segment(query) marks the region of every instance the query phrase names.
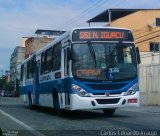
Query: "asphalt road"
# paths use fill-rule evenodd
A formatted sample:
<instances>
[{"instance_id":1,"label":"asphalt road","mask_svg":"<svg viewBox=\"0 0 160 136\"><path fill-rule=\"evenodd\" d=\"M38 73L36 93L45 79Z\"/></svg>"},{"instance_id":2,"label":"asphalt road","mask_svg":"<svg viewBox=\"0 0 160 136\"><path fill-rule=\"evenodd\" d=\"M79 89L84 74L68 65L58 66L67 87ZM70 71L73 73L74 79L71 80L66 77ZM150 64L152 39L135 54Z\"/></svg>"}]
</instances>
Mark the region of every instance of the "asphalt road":
<instances>
[{"instance_id":1,"label":"asphalt road","mask_svg":"<svg viewBox=\"0 0 160 136\"><path fill-rule=\"evenodd\" d=\"M35 107L35 109L30 109L25 105L23 103L19 98L6 98L0 97L0 127L3 131L3 135L9 134L8 136L12 135L19 136L26 136L30 135L37 136L51 136L55 135L66 136L75 136L102 135L152 135L157 136L155 135L160 135L160 107L152 107L128 108L118 109L114 115L110 117L105 116L102 111L98 110L90 111L84 111L68 112L65 116L61 117L57 116L54 111L50 108L39 107Z\"/></svg>"}]
</instances>

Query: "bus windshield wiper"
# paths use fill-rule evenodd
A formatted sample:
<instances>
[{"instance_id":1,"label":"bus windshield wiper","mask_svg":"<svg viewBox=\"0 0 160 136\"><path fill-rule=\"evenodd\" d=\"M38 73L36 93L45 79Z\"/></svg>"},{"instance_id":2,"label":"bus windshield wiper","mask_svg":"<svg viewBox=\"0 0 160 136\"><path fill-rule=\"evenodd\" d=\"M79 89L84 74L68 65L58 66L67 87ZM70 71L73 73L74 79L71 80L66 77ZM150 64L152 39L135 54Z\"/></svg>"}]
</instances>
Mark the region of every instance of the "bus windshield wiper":
<instances>
[{"instance_id":1,"label":"bus windshield wiper","mask_svg":"<svg viewBox=\"0 0 160 136\"><path fill-rule=\"evenodd\" d=\"M91 42L89 41L87 41L87 44L91 55L94 61L95 67L96 69L96 57L94 49Z\"/></svg>"},{"instance_id":2,"label":"bus windshield wiper","mask_svg":"<svg viewBox=\"0 0 160 136\"><path fill-rule=\"evenodd\" d=\"M111 56L110 55L111 53L110 45L109 45L109 48L108 51L107 50L106 48L107 46L105 46L105 63L106 63L106 65L108 67L110 66L110 62L111 62ZM107 52L108 52L108 53Z\"/></svg>"}]
</instances>

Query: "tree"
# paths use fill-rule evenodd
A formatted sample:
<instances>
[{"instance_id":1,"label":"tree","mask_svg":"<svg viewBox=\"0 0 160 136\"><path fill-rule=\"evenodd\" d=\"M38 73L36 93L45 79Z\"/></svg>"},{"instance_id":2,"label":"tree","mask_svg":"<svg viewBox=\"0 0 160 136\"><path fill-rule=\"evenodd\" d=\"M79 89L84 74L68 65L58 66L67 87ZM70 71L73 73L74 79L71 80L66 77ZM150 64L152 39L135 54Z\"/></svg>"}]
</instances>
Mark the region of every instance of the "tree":
<instances>
[{"instance_id":1,"label":"tree","mask_svg":"<svg viewBox=\"0 0 160 136\"><path fill-rule=\"evenodd\" d=\"M0 79L0 88L2 88L2 90L5 86L5 76L2 76Z\"/></svg>"}]
</instances>

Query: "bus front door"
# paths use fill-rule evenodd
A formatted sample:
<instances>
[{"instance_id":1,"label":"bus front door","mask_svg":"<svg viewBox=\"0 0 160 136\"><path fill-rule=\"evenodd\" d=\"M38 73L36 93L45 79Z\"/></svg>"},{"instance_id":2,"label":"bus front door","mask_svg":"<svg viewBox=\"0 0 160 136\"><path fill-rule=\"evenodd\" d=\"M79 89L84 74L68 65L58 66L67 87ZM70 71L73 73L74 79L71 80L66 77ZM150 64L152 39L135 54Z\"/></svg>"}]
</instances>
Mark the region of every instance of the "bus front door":
<instances>
[{"instance_id":1,"label":"bus front door","mask_svg":"<svg viewBox=\"0 0 160 136\"><path fill-rule=\"evenodd\" d=\"M65 105L66 107L70 105L70 94L69 96L70 92L69 94L70 85L69 70L69 65L68 52L67 54L69 47L64 47L64 85L65 99Z\"/></svg>"},{"instance_id":2,"label":"bus front door","mask_svg":"<svg viewBox=\"0 0 160 136\"><path fill-rule=\"evenodd\" d=\"M34 102L35 105L39 105L39 71L40 61L38 61L33 64L35 64L34 67L34 75L33 88Z\"/></svg>"}]
</instances>

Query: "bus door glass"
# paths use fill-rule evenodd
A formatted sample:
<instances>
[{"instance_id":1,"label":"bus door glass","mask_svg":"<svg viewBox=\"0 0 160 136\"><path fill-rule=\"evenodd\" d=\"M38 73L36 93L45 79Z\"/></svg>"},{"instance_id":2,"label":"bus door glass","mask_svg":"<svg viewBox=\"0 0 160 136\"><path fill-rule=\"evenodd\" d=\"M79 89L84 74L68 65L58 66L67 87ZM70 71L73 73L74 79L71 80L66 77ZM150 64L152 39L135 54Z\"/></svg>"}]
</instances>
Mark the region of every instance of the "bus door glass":
<instances>
[{"instance_id":1,"label":"bus door glass","mask_svg":"<svg viewBox=\"0 0 160 136\"><path fill-rule=\"evenodd\" d=\"M40 74L39 68L40 64L40 60L38 60L38 62L37 60L35 64L34 75L34 91L35 95L34 93L35 97L35 104L39 104L39 72Z\"/></svg>"},{"instance_id":2,"label":"bus door glass","mask_svg":"<svg viewBox=\"0 0 160 136\"><path fill-rule=\"evenodd\" d=\"M65 48L64 49L64 75L66 78L69 74L69 65L68 58L67 51L69 47Z\"/></svg>"},{"instance_id":3,"label":"bus door glass","mask_svg":"<svg viewBox=\"0 0 160 136\"><path fill-rule=\"evenodd\" d=\"M38 60L37 63L38 75L40 75L40 60Z\"/></svg>"},{"instance_id":4,"label":"bus door glass","mask_svg":"<svg viewBox=\"0 0 160 136\"><path fill-rule=\"evenodd\" d=\"M65 47L63 48L64 52L64 83L65 97L65 105L70 105L69 90L69 79L70 81L69 76L69 63L68 59L69 61L68 57L68 53L67 52L69 51L66 51L70 48L69 47Z\"/></svg>"},{"instance_id":5,"label":"bus door glass","mask_svg":"<svg viewBox=\"0 0 160 136\"><path fill-rule=\"evenodd\" d=\"M24 71L23 82L23 86L26 86L26 80L27 76L26 78L27 74L27 69L28 68L24 67Z\"/></svg>"}]
</instances>

